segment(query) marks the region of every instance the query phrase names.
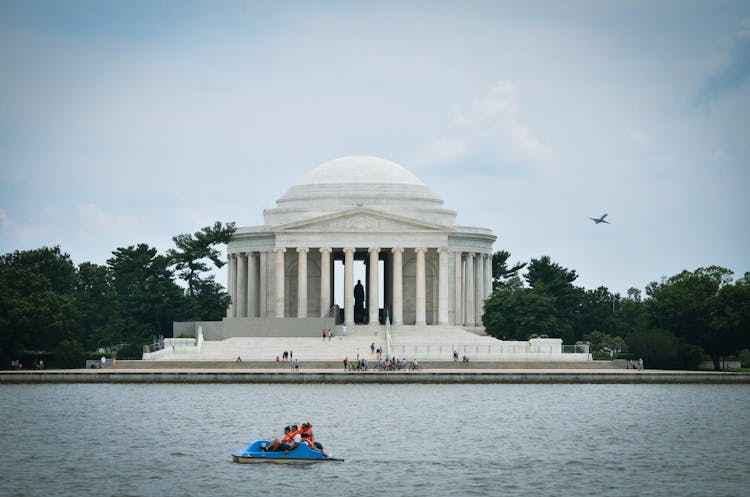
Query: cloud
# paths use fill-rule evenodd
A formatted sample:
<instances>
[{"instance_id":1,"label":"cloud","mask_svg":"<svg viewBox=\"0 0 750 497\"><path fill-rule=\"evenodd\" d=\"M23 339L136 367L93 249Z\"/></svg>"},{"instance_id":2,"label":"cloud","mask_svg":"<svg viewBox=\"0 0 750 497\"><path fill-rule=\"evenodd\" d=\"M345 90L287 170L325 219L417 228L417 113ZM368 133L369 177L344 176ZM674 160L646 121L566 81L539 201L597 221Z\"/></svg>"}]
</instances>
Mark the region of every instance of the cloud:
<instances>
[{"instance_id":1,"label":"cloud","mask_svg":"<svg viewBox=\"0 0 750 497\"><path fill-rule=\"evenodd\" d=\"M744 18L737 33L735 42L730 51L727 60L724 65L720 68L701 85L694 100L694 104L699 107L708 107L715 101L740 90L750 77L750 18Z\"/></svg>"},{"instance_id":2,"label":"cloud","mask_svg":"<svg viewBox=\"0 0 750 497\"><path fill-rule=\"evenodd\" d=\"M531 169L544 172L552 172L557 170L557 161L554 155L530 127L521 118L522 113L517 90L513 82L507 81L499 81L480 98L453 110L453 129L449 132L450 136L430 140L414 161L418 163L446 163L462 161L462 170L468 165L464 163L479 156L496 164L495 170L499 167L514 169ZM487 164L481 164L483 169L487 169Z\"/></svg>"},{"instance_id":3,"label":"cloud","mask_svg":"<svg viewBox=\"0 0 750 497\"><path fill-rule=\"evenodd\" d=\"M130 216L113 216L109 214L95 204L90 203L78 206L77 211L80 226L86 227L84 233L94 237L102 234L111 235L120 232L128 233L137 229L139 224L137 218Z\"/></svg>"},{"instance_id":4,"label":"cloud","mask_svg":"<svg viewBox=\"0 0 750 497\"><path fill-rule=\"evenodd\" d=\"M40 223L30 224L20 223L11 218L4 209L0 209L0 237L3 241L3 245L23 247L30 247L38 242L38 240L49 240L53 238L52 234L54 230L53 225Z\"/></svg>"},{"instance_id":5,"label":"cloud","mask_svg":"<svg viewBox=\"0 0 750 497\"><path fill-rule=\"evenodd\" d=\"M643 146L651 143L651 139L649 135L641 129L635 128L627 128L626 131L627 135L635 144Z\"/></svg>"}]
</instances>

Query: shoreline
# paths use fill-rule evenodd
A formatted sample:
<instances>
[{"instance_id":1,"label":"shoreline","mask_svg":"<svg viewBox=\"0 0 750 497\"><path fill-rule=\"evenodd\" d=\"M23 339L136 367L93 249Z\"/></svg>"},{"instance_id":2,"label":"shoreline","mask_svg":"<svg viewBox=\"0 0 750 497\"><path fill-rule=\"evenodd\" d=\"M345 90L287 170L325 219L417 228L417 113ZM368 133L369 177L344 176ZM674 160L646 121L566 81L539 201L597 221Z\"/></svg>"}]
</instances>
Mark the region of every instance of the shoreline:
<instances>
[{"instance_id":1,"label":"shoreline","mask_svg":"<svg viewBox=\"0 0 750 497\"><path fill-rule=\"evenodd\" d=\"M0 371L0 385L20 384L101 383L181 383L336 384L363 383L380 384L613 384L750 384L750 373L647 370L642 371L628 370L532 369L454 369L449 371L437 369L389 372L369 371L364 372L323 369L309 369L298 372L269 369L87 369L28 371Z\"/></svg>"}]
</instances>

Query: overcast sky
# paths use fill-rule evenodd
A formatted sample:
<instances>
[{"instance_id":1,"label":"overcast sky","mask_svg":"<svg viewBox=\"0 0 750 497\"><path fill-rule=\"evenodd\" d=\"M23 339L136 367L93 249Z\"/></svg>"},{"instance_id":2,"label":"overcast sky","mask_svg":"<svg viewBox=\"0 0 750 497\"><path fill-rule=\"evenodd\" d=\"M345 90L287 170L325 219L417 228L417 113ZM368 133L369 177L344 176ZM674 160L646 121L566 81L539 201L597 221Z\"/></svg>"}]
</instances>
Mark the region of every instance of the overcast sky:
<instances>
[{"instance_id":1,"label":"overcast sky","mask_svg":"<svg viewBox=\"0 0 750 497\"><path fill-rule=\"evenodd\" d=\"M714 264L728 267L739 276L750 269L750 1L562 1L558 2L386 1L361 2L1 1L0 6L0 253L58 245L77 262L105 263L114 249L143 242L165 251L177 233L193 232L218 220L244 226L262 225L262 212L317 164L345 155L376 155L407 167L458 213L458 225L491 228L498 239L494 248L511 251L513 262L546 256L579 274L577 284L592 289L602 284L619 293L680 272ZM612 224L596 225L588 219L606 213Z\"/></svg>"}]
</instances>

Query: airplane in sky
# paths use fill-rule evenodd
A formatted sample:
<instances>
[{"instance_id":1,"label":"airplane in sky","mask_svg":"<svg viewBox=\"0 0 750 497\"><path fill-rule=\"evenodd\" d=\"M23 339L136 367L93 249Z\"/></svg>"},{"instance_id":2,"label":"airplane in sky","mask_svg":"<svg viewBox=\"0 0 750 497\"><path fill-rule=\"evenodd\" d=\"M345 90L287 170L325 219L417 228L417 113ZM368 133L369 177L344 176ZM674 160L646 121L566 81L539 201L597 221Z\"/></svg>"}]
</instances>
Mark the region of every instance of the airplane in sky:
<instances>
[{"instance_id":1,"label":"airplane in sky","mask_svg":"<svg viewBox=\"0 0 750 497\"><path fill-rule=\"evenodd\" d=\"M609 215L606 213L601 216L602 217L597 218L593 218L587 217L587 219L589 219L595 222L595 224L605 223L608 224L612 224L605 220L605 218Z\"/></svg>"}]
</instances>

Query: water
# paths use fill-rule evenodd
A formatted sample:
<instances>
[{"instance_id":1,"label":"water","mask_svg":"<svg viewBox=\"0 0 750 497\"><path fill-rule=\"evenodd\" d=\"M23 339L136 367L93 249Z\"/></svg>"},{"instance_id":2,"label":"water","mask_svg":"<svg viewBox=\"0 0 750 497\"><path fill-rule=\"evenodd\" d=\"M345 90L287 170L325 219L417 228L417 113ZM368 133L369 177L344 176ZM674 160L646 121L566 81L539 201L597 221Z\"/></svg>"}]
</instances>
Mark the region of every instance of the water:
<instances>
[{"instance_id":1,"label":"water","mask_svg":"<svg viewBox=\"0 0 750 497\"><path fill-rule=\"evenodd\" d=\"M164 385L0 385L0 496L175 496L234 495L419 496L495 495L604 496L741 496L750 494L750 460L746 449L750 434L750 387L721 385ZM345 463L323 463L299 467L284 465L239 465L231 462L230 453L261 437L278 434L285 423L312 420L316 436L331 454L347 459Z\"/></svg>"}]
</instances>

